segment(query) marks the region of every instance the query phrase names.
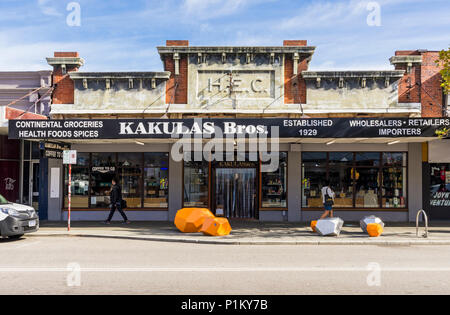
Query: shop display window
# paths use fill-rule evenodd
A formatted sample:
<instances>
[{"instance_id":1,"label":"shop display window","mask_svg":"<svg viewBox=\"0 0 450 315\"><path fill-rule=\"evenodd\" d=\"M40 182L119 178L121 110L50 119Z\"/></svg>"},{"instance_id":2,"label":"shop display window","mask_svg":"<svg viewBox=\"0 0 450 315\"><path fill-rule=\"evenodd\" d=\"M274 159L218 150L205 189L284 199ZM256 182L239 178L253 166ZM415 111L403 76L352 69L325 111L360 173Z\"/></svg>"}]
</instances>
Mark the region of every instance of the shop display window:
<instances>
[{"instance_id":1,"label":"shop display window","mask_svg":"<svg viewBox=\"0 0 450 315\"><path fill-rule=\"evenodd\" d=\"M380 153L378 152L359 152L355 154L355 164L356 166L365 167L379 167L380 165Z\"/></svg>"},{"instance_id":2,"label":"shop display window","mask_svg":"<svg viewBox=\"0 0 450 315\"><path fill-rule=\"evenodd\" d=\"M279 165L277 170L273 172L261 172L261 208L287 208L287 193L286 195L287 187L287 152L279 152Z\"/></svg>"},{"instance_id":3,"label":"shop display window","mask_svg":"<svg viewBox=\"0 0 450 315\"><path fill-rule=\"evenodd\" d=\"M208 190L209 186L209 163L204 161L205 162L184 162L184 207L208 207L208 200L209 194Z\"/></svg>"},{"instance_id":4,"label":"shop display window","mask_svg":"<svg viewBox=\"0 0 450 315\"><path fill-rule=\"evenodd\" d=\"M72 166L71 191L71 208L89 208L89 153L77 153L77 164ZM65 170L65 186L64 184L65 198L64 203L65 207L68 207L68 193L67 193L69 177L69 169L66 165Z\"/></svg>"},{"instance_id":5,"label":"shop display window","mask_svg":"<svg viewBox=\"0 0 450 315\"><path fill-rule=\"evenodd\" d=\"M302 183L302 207L305 208L309 207L312 208L321 207L323 204L321 197L321 189L325 183L327 176L327 152L304 152L302 155L302 172L303 176Z\"/></svg>"},{"instance_id":6,"label":"shop display window","mask_svg":"<svg viewBox=\"0 0 450 315\"><path fill-rule=\"evenodd\" d=\"M122 196L126 201L129 208L142 208L142 195L141 191L142 177L143 153L118 153L118 174L119 184L122 189Z\"/></svg>"},{"instance_id":7,"label":"shop display window","mask_svg":"<svg viewBox=\"0 0 450 315\"><path fill-rule=\"evenodd\" d=\"M91 185L90 189L91 193L90 202L91 208L105 208L109 207L110 201L110 192L112 184L111 183L112 179L116 177L116 153L92 153L91 182L90 180Z\"/></svg>"},{"instance_id":8,"label":"shop display window","mask_svg":"<svg viewBox=\"0 0 450 315\"><path fill-rule=\"evenodd\" d=\"M336 195L334 208L406 208L407 194L407 170L406 165L407 153L389 152L302 152L302 208L323 208L321 190L326 181L330 181L331 186Z\"/></svg>"},{"instance_id":9,"label":"shop display window","mask_svg":"<svg viewBox=\"0 0 450 315\"><path fill-rule=\"evenodd\" d=\"M405 167L406 165L406 157L407 155L403 153L394 153L386 152L384 153L383 154L383 159L382 161L383 167Z\"/></svg>"},{"instance_id":10,"label":"shop display window","mask_svg":"<svg viewBox=\"0 0 450 315\"><path fill-rule=\"evenodd\" d=\"M388 208L401 208L405 206L406 190L406 168L396 168L390 167L388 168L383 168L383 174L382 199L383 207Z\"/></svg>"},{"instance_id":11,"label":"shop display window","mask_svg":"<svg viewBox=\"0 0 450 315\"><path fill-rule=\"evenodd\" d=\"M303 170L304 177L302 183L302 207L309 207L314 208L323 206L323 203L321 195L321 189L325 184L326 176L327 172L326 168L310 167L304 167Z\"/></svg>"},{"instance_id":12,"label":"shop display window","mask_svg":"<svg viewBox=\"0 0 450 315\"><path fill-rule=\"evenodd\" d=\"M335 208L344 207L351 207L353 204L353 186L352 177L353 153L343 152L329 152L328 171L328 176L330 180L330 184L335 192L335 201L334 206ZM322 198L321 194L319 198Z\"/></svg>"},{"instance_id":13,"label":"shop display window","mask_svg":"<svg viewBox=\"0 0 450 315\"><path fill-rule=\"evenodd\" d=\"M356 189L355 204L356 208L379 208L380 206L379 198L380 168L364 168L360 167L355 169L353 175L355 182ZM379 159L376 164L379 164Z\"/></svg>"},{"instance_id":14,"label":"shop display window","mask_svg":"<svg viewBox=\"0 0 450 315\"><path fill-rule=\"evenodd\" d=\"M72 165L72 209L81 208L102 209L109 208L110 200L111 181L115 177L122 189L122 196L127 202L128 209L153 208L168 208L168 166L169 162L168 153L77 153L77 165ZM64 207L68 207L67 189L68 181L68 166L65 166L65 197Z\"/></svg>"},{"instance_id":15,"label":"shop display window","mask_svg":"<svg viewBox=\"0 0 450 315\"><path fill-rule=\"evenodd\" d=\"M168 190L169 181L168 183L169 174L168 170L169 158L168 153L144 153L144 208L168 208Z\"/></svg>"}]
</instances>

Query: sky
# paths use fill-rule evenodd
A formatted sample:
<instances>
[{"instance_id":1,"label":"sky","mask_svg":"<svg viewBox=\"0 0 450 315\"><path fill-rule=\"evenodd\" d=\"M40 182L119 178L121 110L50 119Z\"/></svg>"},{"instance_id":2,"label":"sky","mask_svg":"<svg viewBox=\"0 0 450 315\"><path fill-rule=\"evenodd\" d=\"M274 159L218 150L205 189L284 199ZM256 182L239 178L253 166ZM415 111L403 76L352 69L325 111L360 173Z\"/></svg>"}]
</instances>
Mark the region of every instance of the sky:
<instances>
[{"instance_id":1,"label":"sky","mask_svg":"<svg viewBox=\"0 0 450 315\"><path fill-rule=\"evenodd\" d=\"M156 47L165 45L167 39L188 39L191 46L281 46L284 39L297 39L308 40L308 44L317 48L310 64L310 70L367 70L394 69L388 62L395 51L419 49L440 50L450 47L450 0L391 0L369 1L345 0L328 1L322 0L131 0L0 0L0 71L51 70L44 57L51 57L54 51L77 51L85 60L85 65L80 71L159 71L164 70Z\"/></svg>"}]
</instances>

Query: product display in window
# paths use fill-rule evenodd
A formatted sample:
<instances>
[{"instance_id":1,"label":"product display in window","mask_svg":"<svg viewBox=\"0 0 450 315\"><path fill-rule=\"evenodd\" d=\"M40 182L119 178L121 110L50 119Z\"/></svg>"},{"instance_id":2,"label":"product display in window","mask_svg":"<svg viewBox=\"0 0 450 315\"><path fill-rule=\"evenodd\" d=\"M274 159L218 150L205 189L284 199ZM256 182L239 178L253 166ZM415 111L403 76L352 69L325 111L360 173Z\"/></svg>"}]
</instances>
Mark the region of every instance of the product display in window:
<instances>
[{"instance_id":1,"label":"product display in window","mask_svg":"<svg viewBox=\"0 0 450 315\"><path fill-rule=\"evenodd\" d=\"M141 190L142 168L142 160L143 158L142 153L118 153L118 172L119 184L122 189L122 197L126 200L128 208L142 208Z\"/></svg>"},{"instance_id":2,"label":"product display in window","mask_svg":"<svg viewBox=\"0 0 450 315\"><path fill-rule=\"evenodd\" d=\"M209 163L205 162L184 162L184 207L207 207L208 205Z\"/></svg>"},{"instance_id":3,"label":"product display in window","mask_svg":"<svg viewBox=\"0 0 450 315\"><path fill-rule=\"evenodd\" d=\"M287 176L286 178L287 166L287 153L283 152L280 152L280 160L278 170L274 172L267 172L261 173L261 200L263 208L284 208L287 206L286 199L286 184Z\"/></svg>"},{"instance_id":4,"label":"product display in window","mask_svg":"<svg viewBox=\"0 0 450 315\"><path fill-rule=\"evenodd\" d=\"M72 165L72 208L87 208L100 209L109 208L110 202L110 190L112 185L111 180L115 177L122 189L122 197L127 203L128 208L167 208L168 204L168 192L169 188L168 175L168 153L113 153L110 152L106 153L78 153L77 158L78 158L77 165ZM68 178L68 167L65 167L65 185L67 188ZM68 201L66 196L65 206L67 207ZM66 195L67 197L67 189L65 188Z\"/></svg>"},{"instance_id":5,"label":"product display in window","mask_svg":"<svg viewBox=\"0 0 450 315\"><path fill-rule=\"evenodd\" d=\"M112 179L116 177L116 153L92 153L91 181L91 194L91 207L96 208L108 208L110 203L110 195L111 183Z\"/></svg>"},{"instance_id":6,"label":"product display in window","mask_svg":"<svg viewBox=\"0 0 450 315\"><path fill-rule=\"evenodd\" d=\"M72 166L71 191L71 208L89 208L89 153L77 153L77 164ZM68 166L64 166L65 178L64 190L65 194L64 206L68 208L68 195L67 191L68 183L68 176L69 170Z\"/></svg>"},{"instance_id":7,"label":"product display in window","mask_svg":"<svg viewBox=\"0 0 450 315\"><path fill-rule=\"evenodd\" d=\"M384 168L382 173L383 177L382 194L383 206L387 208L397 208L405 206L406 186L405 174L406 168Z\"/></svg>"},{"instance_id":8,"label":"product display in window","mask_svg":"<svg viewBox=\"0 0 450 315\"><path fill-rule=\"evenodd\" d=\"M335 198L334 205L335 208L342 207L352 207L353 203L353 188L351 172L351 168L347 167L348 163L352 163L351 155L343 154L338 158L342 158L343 162L336 161L333 163L333 167L329 170L330 186L334 190L335 194ZM322 201L322 196L320 196L320 197Z\"/></svg>"},{"instance_id":9,"label":"product display in window","mask_svg":"<svg viewBox=\"0 0 450 315\"><path fill-rule=\"evenodd\" d=\"M406 169L407 154L398 152L354 152L302 152L302 208L323 208L320 192L326 180L331 181L331 188L336 192L334 208L406 208Z\"/></svg>"},{"instance_id":10,"label":"product display in window","mask_svg":"<svg viewBox=\"0 0 450 315\"><path fill-rule=\"evenodd\" d=\"M383 153L383 167L402 167L406 166L406 154L404 153L394 153L387 152Z\"/></svg>"},{"instance_id":11,"label":"product display in window","mask_svg":"<svg viewBox=\"0 0 450 315\"><path fill-rule=\"evenodd\" d=\"M168 169L168 153L144 153L144 208L168 208L168 190L169 185L168 176L169 176Z\"/></svg>"},{"instance_id":12,"label":"product display in window","mask_svg":"<svg viewBox=\"0 0 450 315\"><path fill-rule=\"evenodd\" d=\"M323 202L321 198L321 188L322 188L326 178L326 169L317 168L313 168L308 170L307 171L305 167L304 175L305 173L305 177L303 181L302 190L303 197L302 200L302 207L323 207Z\"/></svg>"},{"instance_id":13,"label":"product display in window","mask_svg":"<svg viewBox=\"0 0 450 315\"><path fill-rule=\"evenodd\" d=\"M380 175L379 168L364 168L360 167L355 169L355 183L356 187L357 195L355 199L355 203L356 207L373 208L380 207L379 200L379 173Z\"/></svg>"}]
</instances>

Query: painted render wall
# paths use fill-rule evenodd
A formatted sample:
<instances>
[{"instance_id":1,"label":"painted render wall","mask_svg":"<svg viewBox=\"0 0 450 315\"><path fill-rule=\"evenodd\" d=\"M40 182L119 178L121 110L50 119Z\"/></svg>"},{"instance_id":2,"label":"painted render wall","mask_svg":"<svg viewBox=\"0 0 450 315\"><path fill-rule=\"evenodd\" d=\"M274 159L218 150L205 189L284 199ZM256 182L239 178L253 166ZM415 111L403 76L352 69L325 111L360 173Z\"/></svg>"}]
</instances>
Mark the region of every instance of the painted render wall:
<instances>
[{"instance_id":1,"label":"painted render wall","mask_svg":"<svg viewBox=\"0 0 450 315\"><path fill-rule=\"evenodd\" d=\"M403 105L398 103L398 80L391 79L391 83L386 88L384 78L376 78L376 81L368 77L366 87L362 88L360 83L361 78L345 78L343 89L338 87L338 79L334 78L332 79L322 79L320 87L316 87L316 82L312 80L307 80L307 103L302 107L306 111L312 111L335 112L344 111L355 112L364 111L385 112L406 109L410 110L415 109L420 113L420 107L416 108L412 105L408 108Z\"/></svg>"},{"instance_id":2,"label":"painted render wall","mask_svg":"<svg viewBox=\"0 0 450 315\"><path fill-rule=\"evenodd\" d=\"M88 79L88 89L83 87L82 80L74 80L75 85L74 94L74 104L73 109L90 111L95 110L142 110L149 109L151 111L155 109L165 109L165 101L166 85L165 80L157 79L156 89L151 87L151 79L134 79L133 88L129 88L129 81L124 79L117 79L111 80L111 89L105 89L105 79L101 80ZM142 88L140 85L142 80Z\"/></svg>"}]
</instances>

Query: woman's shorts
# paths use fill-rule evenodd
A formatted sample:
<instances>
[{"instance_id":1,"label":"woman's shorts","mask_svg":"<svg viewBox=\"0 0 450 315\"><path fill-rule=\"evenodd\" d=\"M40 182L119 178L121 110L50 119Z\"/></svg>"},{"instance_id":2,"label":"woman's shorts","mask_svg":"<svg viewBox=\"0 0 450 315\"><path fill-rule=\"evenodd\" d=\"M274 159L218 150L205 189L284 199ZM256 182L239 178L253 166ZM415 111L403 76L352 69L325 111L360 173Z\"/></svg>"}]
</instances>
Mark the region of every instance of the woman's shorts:
<instances>
[{"instance_id":1,"label":"woman's shorts","mask_svg":"<svg viewBox=\"0 0 450 315\"><path fill-rule=\"evenodd\" d=\"M325 205L324 203L324 207L326 211L332 211L333 209L332 210L332 205Z\"/></svg>"}]
</instances>

